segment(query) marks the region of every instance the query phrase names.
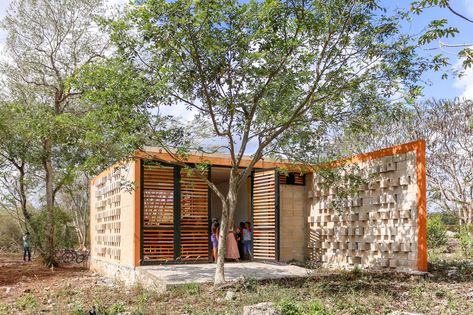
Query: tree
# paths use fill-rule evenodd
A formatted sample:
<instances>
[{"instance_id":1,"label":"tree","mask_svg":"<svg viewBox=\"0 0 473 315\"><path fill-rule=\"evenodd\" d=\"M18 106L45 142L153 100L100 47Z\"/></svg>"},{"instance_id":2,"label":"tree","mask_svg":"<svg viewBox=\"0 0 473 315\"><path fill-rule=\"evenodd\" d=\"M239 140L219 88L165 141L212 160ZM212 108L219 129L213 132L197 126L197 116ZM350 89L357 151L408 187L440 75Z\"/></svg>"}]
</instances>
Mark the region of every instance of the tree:
<instances>
[{"instance_id":1,"label":"tree","mask_svg":"<svg viewBox=\"0 0 473 315\"><path fill-rule=\"evenodd\" d=\"M32 220L32 215L29 203L29 196L35 192L34 187L37 183L38 170L34 166L34 161L38 159L34 154L35 150L32 141L30 126L25 121L27 109L18 104L2 104L0 107L0 184L4 193L0 201L0 206L14 217L23 231L33 230L33 236L35 241L39 240L38 235L38 231ZM36 242L36 246L42 251L43 247L41 243Z\"/></svg>"},{"instance_id":2,"label":"tree","mask_svg":"<svg viewBox=\"0 0 473 315\"><path fill-rule=\"evenodd\" d=\"M428 44L434 41L438 40L439 44L439 49L448 48L458 50L457 54L460 59L463 59L462 64L464 69L470 68L473 64L473 42L457 44L453 43L446 43L441 40L445 38L453 37L461 31L457 27L449 26L449 21L445 18L432 20L429 25L426 31L419 39L419 43L423 45ZM430 8L435 7L446 9L462 21L473 24L473 19L468 17L457 10L451 5L450 0L418 0L411 3L411 11L418 15ZM449 59L442 54L434 55L434 59L438 64L437 70L442 65L447 65Z\"/></svg>"},{"instance_id":3,"label":"tree","mask_svg":"<svg viewBox=\"0 0 473 315\"><path fill-rule=\"evenodd\" d=\"M222 201L222 212L219 249L215 279L215 285L224 282L224 255L229 220L234 216L238 188L251 172L256 162L277 149L280 140L296 139L301 134L305 135L298 143L310 137L322 138L339 125L362 126L362 118L385 111L389 112L401 103L395 101L395 95L410 96L417 94L418 88L416 81L428 65L417 57L410 38L400 33L397 17L386 17L376 1L269 1L242 3L238 1L173 1L149 0L128 7L121 19L108 21L111 36L122 59L149 79L156 105L164 112L166 105L171 106L170 115L180 107L195 112L194 129L180 127L168 129L166 124L156 124L156 142L174 158L175 163L202 177ZM189 166L185 164L189 149L208 150L210 146L192 145L198 134L195 129L206 131L221 148L230 155L232 164L227 195L203 175L206 165ZM251 146L255 147L249 165L242 168L241 161Z\"/></svg>"},{"instance_id":4,"label":"tree","mask_svg":"<svg viewBox=\"0 0 473 315\"><path fill-rule=\"evenodd\" d=\"M473 224L473 130L470 125L473 114L473 102L469 100L455 100L453 101L436 101L424 103L417 108L417 132L427 140L427 162L429 166L427 170L428 182L431 193L432 201L448 213L456 216L464 223Z\"/></svg>"},{"instance_id":5,"label":"tree","mask_svg":"<svg viewBox=\"0 0 473 315\"><path fill-rule=\"evenodd\" d=\"M81 93L73 89L67 81L82 66L93 63L97 59L102 57L107 47L107 43L95 29L94 17L101 9L101 0L70 1L66 0L15 0L11 4L1 26L8 32L6 46L8 59L3 65L4 74L9 78L6 93L10 100L27 105L34 114L29 116L32 132L35 138L44 175L46 208L48 213L48 235L45 259L48 264L54 264L54 211L56 195L63 185L73 177L77 163L73 158L77 152L78 143L80 139L78 135L79 126L74 117L82 113L75 105L74 98Z\"/></svg>"},{"instance_id":6,"label":"tree","mask_svg":"<svg viewBox=\"0 0 473 315\"><path fill-rule=\"evenodd\" d=\"M80 249L84 249L88 247L88 235L90 218L89 209L90 198L89 189L89 178L85 173L80 176L77 176L73 182L66 185L59 196L58 204L71 218L75 233Z\"/></svg>"},{"instance_id":7,"label":"tree","mask_svg":"<svg viewBox=\"0 0 473 315\"><path fill-rule=\"evenodd\" d=\"M473 116L473 105L471 100L457 100L431 100L421 102L405 110L401 117L388 119L374 128L369 133L361 132L353 133L349 131L341 132L331 145L330 151L335 151L341 147L350 152L365 152L399 144L419 139L425 139L427 143L426 148L428 202L430 210L440 210L459 219L464 223L469 224L473 223L473 188L471 184L473 180L473 130L471 123ZM347 157L347 151L339 153Z\"/></svg>"}]
</instances>

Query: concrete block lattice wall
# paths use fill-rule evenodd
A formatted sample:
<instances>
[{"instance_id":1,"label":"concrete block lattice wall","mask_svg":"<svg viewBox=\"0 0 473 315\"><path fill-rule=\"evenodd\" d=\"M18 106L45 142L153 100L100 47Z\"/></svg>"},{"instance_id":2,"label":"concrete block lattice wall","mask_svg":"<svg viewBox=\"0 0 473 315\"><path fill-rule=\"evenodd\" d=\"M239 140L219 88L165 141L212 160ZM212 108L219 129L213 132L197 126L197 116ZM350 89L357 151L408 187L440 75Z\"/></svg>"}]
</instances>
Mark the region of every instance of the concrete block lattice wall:
<instances>
[{"instance_id":1,"label":"concrete block lattice wall","mask_svg":"<svg viewBox=\"0 0 473 315\"><path fill-rule=\"evenodd\" d=\"M309 228L308 255L310 260L322 262L325 266L342 268L357 265L368 267L380 267L418 270L418 235L419 231L418 212L418 194L420 193L417 179L416 152L412 151L406 153L396 154L358 163L359 170L368 178L368 183L360 186L357 195L346 200L338 207L332 206L337 194L337 187L325 188L324 179L321 175L315 174L310 179L307 199L310 213L307 220Z\"/></svg>"},{"instance_id":2,"label":"concrete block lattice wall","mask_svg":"<svg viewBox=\"0 0 473 315\"><path fill-rule=\"evenodd\" d=\"M105 171L92 180L90 187L91 191L90 198L91 202L90 207L90 229L91 251L91 268L95 269L95 262L100 261L104 262L117 263L130 266L134 266L134 222L135 218L134 203L134 194L127 189L127 185L134 183L133 163L131 162L122 165L120 164L110 168Z\"/></svg>"}]
</instances>

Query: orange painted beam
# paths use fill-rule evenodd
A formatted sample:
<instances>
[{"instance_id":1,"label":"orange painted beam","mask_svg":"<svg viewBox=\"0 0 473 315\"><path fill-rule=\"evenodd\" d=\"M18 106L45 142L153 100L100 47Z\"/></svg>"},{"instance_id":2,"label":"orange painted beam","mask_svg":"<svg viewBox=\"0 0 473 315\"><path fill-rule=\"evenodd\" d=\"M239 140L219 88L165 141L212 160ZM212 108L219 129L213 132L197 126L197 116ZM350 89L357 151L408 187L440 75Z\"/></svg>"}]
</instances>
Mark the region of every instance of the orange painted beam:
<instances>
[{"instance_id":1,"label":"orange painted beam","mask_svg":"<svg viewBox=\"0 0 473 315\"><path fill-rule=\"evenodd\" d=\"M417 178L418 192L417 196L418 208L418 267L419 271L427 271L427 220L426 197L426 154L425 156L426 149L426 145L425 141L420 141L418 148L416 150Z\"/></svg>"},{"instance_id":2,"label":"orange painted beam","mask_svg":"<svg viewBox=\"0 0 473 315\"><path fill-rule=\"evenodd\" d=\"M134 266L141 266L141 256L140 252L141 246L141 210L140 212L141 204L141 189L140 185L141 181L141 159L135 159L133 163L134 173L135 189L133 190L134 206Z\"/></svg>"},{"instance_id":3,"label":"orange painted beam","mask_svg":"<svg viewBox=\"0 0 473 315\"><path fill-rule=\"evenodd\" d=\"M210 166L219 167L217 166L229 167L233 166L232 159L228 157L208 155L201 154L199 155L195 154L191 154L185 159L180 162L192 164L206 163L212 165ZM285 162L265 161L263 158L255 164L254 168L258 169L267 168L274 168L278 167L285 168L291 171L299 171L303 169L307 169L307 166L300 164ZM135 157L146 159L151 159L160 161L164 163L175 164L176 161L170 154L162 152L144 151L138 151L135 153ZM242 159L242 160L239 166L242 168L247 167L250 163L252 159Z\"/></svg>"}]
</instances>

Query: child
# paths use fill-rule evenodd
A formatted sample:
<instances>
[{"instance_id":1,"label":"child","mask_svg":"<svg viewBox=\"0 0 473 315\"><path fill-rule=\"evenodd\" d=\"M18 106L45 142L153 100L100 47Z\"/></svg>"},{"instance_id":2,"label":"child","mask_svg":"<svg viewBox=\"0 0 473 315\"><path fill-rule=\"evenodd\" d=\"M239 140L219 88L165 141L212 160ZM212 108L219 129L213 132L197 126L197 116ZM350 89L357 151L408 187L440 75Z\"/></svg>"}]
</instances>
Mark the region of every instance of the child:
<instances>
[{"instance_id":1,"label":"child","mask_svg":"<svg viewBox=\"0 0 473 315\"><path fill-rule=\"evenodd\" d=\"M217 218L213 218L212 220L211 231L212 252L212 254L214 263L215 262L217 262L218 254L218 248L219 228L219 223Z\"/></svg>"},{"instance_id":2,"label":"child","mask_svg":"<svg viewBox=\"0 0 473 315\"><path fill-rule=\"evenodd\" d=\"M251 253L251 247L252 233L251 229L250 222L247 221L243 230L243 243L244 255L246 259L250 260L252 254Z\"/></svg>"}]
</instances>

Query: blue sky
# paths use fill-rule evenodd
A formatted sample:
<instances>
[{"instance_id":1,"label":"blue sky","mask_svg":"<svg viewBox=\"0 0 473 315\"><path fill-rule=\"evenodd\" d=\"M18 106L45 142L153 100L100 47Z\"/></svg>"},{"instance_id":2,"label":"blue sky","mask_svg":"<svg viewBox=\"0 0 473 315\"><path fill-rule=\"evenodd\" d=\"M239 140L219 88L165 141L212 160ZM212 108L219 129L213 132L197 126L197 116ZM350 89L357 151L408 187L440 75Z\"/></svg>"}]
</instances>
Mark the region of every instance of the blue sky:
<instances>
[{"instance_id":1,"label":"blue sky","mask_svg":"<svg viewBox=\"0 0 473 315\"><path fill-rule=\"evenodd\" d=\"M473 69L467 71L465 76L460 79L451 77L447 80L441 80L441 73L429 72L424 75L424 79L432 83L424 88L424 96L427 98L447 98L462 97L473 98ZM419 16L414 16L412 22L403 24L404 31L408 32L412 34L416 34L425 29L431 20L435 19L444 18L448 19L451 25L459 28L461 32L454 39L444 39L445 42L454 44L467 43L473 44L473 23L469 23L460 19L447 10L443 9L434 8L427 10ZM459 12L473 19L473 0L451 0L452 6ZM383 5L392 9L408 9L411 0L382 0ZM436 42L419 52L424 55L439 53L438 49L432 51L427 48L439 48L438 43ZM0 0L0 19L4 16L10 0ZM455 54L455 50L450 49L445 52L451 56L453 63L460 63ZM127 2L126 0L106 0L111 4L119 4ZM3 44L5 39L5 33L0 30L0 48Z\"/></svg>"},{"instance_id":2,"label":"blue sky","mask_svg":"<svg viewBox=\"0 0 473 315\"><path fill-rule=\"evenodd\" d=\"M462 44L466 43L473 44L473 23L467 22L456 16L447 9L431 8L426 10L420 15L414 15L410 23L406 22L403 26L405 32L412 34L417 34L426 28L431 20L444 18L448 20L450 25L459 28L460 32L454 38L442 39L443 42L451 44ZM424 79L432 83L424 88L424 94L426 98L447 98L462 97L473 98L473 70L466 71L465 76L460 79L450 76L449 80L441 80L441 72L429 72L424 75ZM473 19L473 0L451 0L450 3L455 10L468 17ZM405 0L383 0L381 4L392 9L401 9L405 10L409 8L411 1ZM420 50L419 53L427 56L440 53L438 41ZM458 67L460 62L456 55L459 49L447 49L442 51L451 58L452 63Z\"/></svg>"}]
</instances>

